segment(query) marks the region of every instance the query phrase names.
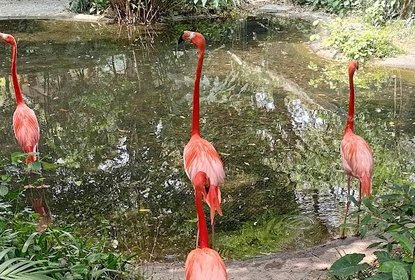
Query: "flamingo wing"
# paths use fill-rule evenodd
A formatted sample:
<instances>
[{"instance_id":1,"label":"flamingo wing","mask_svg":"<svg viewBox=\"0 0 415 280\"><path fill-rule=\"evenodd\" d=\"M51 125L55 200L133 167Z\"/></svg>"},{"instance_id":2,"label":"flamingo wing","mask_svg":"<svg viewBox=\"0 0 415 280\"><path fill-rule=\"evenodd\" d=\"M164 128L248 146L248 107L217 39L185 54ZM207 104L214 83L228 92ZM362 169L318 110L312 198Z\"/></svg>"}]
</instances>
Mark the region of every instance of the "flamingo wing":
<instances>
[{"instance_id":1,"label":"flamingo wing","mask_svg":"<svg viewBox=\"0 0 415 280\"><path fill-rule=\"evenodd\" d=\"M205 172L209 178L212 186L218 186L223 183L225 174L222 162L217 152L211 143L197 135L193 135L187 145L185 146L183 155L184 159L184 165L186 174L192 182L196 174L200 171Z\"/></svg>"},{"instance_id":2,"label":"flamingo wing","mask_svg":"<svg viewBox=\"0 0 415 280\"><path fill-rule=\"evenodd\" d=\"M19 144L26 153L36 152L40 136L40 132L37 118L33 110L24 104L19 104L16 109L13 116L13 127L15 136Z\"/></svg>"},{"instance_id":3,"label":"flamingo wing","mask_svg":"<svg viewBox=\"0 0 415 280\"><path fill-rule=\"evenodd\" d=\"M371 149L367 142L361 137L350 131L346 132L341 142L340 148L343 166L347 174L360 179L364 177L371 177L372 173L373 165L373 157Z\"/></svg>"},{"instance_id":4,"label":"flamingo wing","mask_svg":"<svg viewBox=\"0 0 415 280\"><path fill-rule=\"evenodd\" d=\"M225 265L219 254L215 250L208 248L196 248L189 253L186 260L185 267L185 280L224 280L228 279Z\"/></svg>"}]
</instances>

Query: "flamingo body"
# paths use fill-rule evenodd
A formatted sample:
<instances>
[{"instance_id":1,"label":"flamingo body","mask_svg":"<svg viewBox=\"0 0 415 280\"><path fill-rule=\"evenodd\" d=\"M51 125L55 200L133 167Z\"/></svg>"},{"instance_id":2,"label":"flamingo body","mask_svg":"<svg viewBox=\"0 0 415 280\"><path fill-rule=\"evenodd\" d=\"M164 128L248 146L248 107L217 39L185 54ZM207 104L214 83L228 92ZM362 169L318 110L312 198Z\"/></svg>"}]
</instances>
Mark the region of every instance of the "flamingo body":
<instances>
[{"instance_id":1,"label":"flamingo body","mask_svg":"<svg viewBox=\"0 0 415 280\"><path fill-rule=\"evenodd\" d=\"M222 280L227 279L227 274L226 270L225 265L219 254L215 250L208 248L196 248L189 253L186 259L185 268L185 280Z\"/></svg>"},{"instance_id":2,"label":"flamingo body","mask_svg":"<svg viewBox=\"0 0 415 280\"><path fill-rule=\"evenodd\" d=\"M37 118L33 110L26 105L19 85L17 73L17 44L15 39L11 34L0 33L0 42L4 42L10 45L12 50L11 61L11 69L12 81L17 105L13 117L13 128L16 139L24 152L29 154L26 159L26 163L36 161L36 153L40 136L40 131Z\"/></svg>"},{"instance_id":3,"label":"flamingo body","mask_svg":"<svg viewBox=\"0 0 415 280\"><path fill-rule=\"evenodd\" d=\"M349 63L348 71L349 77L349 106L346 125L343 138L340 145L340 149L343 167L347 176L352 176L358 179L360 183L359 196L359 206L360 204L361 196L369 196L371 192L371 181L373 165L373 157L371 149L367 142L361 137L354 133L354 102L355 98L354 81L354 74L358 67L358 62L354 60ZM350 189L350 183L348 183L348 189Z\"/></svg>"},{"instance_id":4,"label":"flamingo body","mask_svg":"<svg viewBox=\"0 0 415 280\"><path fill-rule=\"evenodd\" d=\"M361 137L354 133L354 102L355 98L354 83L354 74L358 67L358 62L354 60L349 63L348 71L349 79L349 105L346 126L340 146L341 158L343 167L347 176L347 194L348 194L344 218L344 224L346 224L347 216L350 205L349 194L350 196L350 176L354 177L358 179L360 184L359 191L358 208L360 209L362 195L365 196L370 196L371 192L371 181L373 166L373 157L371 149L368 143ZM341 238L346 238L345 233L346 229L344 226L341 234ZM358 225L360 220L358 215Z\"/></svg>"},{"instance_id":5,"label":"flamingo body","mask_svg":"<svg viewBox=\"0 0 415 280\"><path fill-rule=\"evenodd\" d=\"M222 215L220 204L221 202L221 194L219 186L224 180L225 174L222 162L216 150L211 143L204 139L198 134L194 134L184 149L184 163L185 171L190 180L194 183L195 175L200 171L205 173L210 180L210 186L209 191L206 196L206 201L210 207L211 221L214 220L215 211Z\"/></svg>"},{"instance_id":6,"label":"flamingo body","mask_svg":"<svg viewBox=\"0 0 415 280\"><path fill-rule=\"evenodd\" d=\"M192 128L191 134L191 138L186 146L185 146L183 155L185 172L194 185L195 175L199 172L204 172L210 180L209 190L205 198L206 201L210 208L210 214L212 229L213 232L214 228L214 217L216 212L222 216L221 205L221 193L219 187L224 181L225 174L222 162L217 152L211 143L201 137L200 134L199 111L200 107L200 83L205 47L205 39L203 35L197 32L186 31L180 36L179 41L189 41L197 47L199 52L196 70L193 94Z\"/></svg>"},{"instance_id":7,"label":"flamingo body","mask_svg":"<svg viewBox=\"0 0 415 280\"><path fill-rule=\"evenodd\" d=\"M340 146L341 155L343 167L347 175L352 176L358 179L361 183L361 191L363 196L369 196L371 191L371 186L370 186L372 174L373 164L373 157L371 149L366 141L361 137L357 135L350 129L346 130Z\"/></svg>"},{"instance_id":8,"label":"flamingo body","mask_svg":"<svg viewBox=\"0 0 415 280\"><path fill-rule=\"evenodd\" d=\"M20 102L17 106L15 111L13 115L13 128L16 139L18 143L21 147L25 153L29 153L30 154L27 160L28 164L30 162L36 161L36 153L40 135L40 131L37 118L33 110L29 108L26 104Z\"/></svg>"},{"instance_id":9,"label":"flamingo body","mask_svg":"<svg viewBox=\"0 0 415 280\"><path fill-rule=\"evenodd\" d=\"M197 224L198 234L200 234L200 238L198 240L198 247L190 252L186 258L185 267L185 280L227 280L227 271L224 263L218 252L210 248L209 245L208 231L202 205L202 199L210 190L210 181L206 173L198 171L194 176L193 183L195 194L195 203L198 220Z\"/></svg>"}]
</instances>

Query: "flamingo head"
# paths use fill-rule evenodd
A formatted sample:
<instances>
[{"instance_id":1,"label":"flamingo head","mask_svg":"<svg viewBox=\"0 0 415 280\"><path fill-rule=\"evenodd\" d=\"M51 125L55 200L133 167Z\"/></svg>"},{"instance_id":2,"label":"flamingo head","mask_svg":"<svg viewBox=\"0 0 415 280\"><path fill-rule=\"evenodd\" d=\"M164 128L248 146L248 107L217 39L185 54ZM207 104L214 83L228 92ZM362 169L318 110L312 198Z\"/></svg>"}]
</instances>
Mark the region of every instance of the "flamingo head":
<instances>
[{"instance_id":1,"label":"flamingo head","mask_svg":"<svg viewBox=\"0 0 415 280\"><path fill-rule=\"evenodd\" d=\"M348 72L349 70L349 75L353 75L356 69L357 71L358 69L359 64L357 60L353 60L349 63Z\"/></svg>"},{"instance_id":2,"label":"flamingo head","mask_svg":"<svg viewBox=\"0 0 415 280\"><path fill-rule=\"evenodd\" d=\"M16 43L14 37L12 35L4 33L0 33L0 42L2 43L6 43L12 45Z\"/></svg>"},{"instance_id":3,"label":"flamingo head","mask_svg":"<svg viewBox=\"0 0 415 280\"><path fill-rule=\"evenodd\" d=\"M179 38L178 43L180 43L183 41L187 41L193 44L199 49L204 49L205 47L205 40L204 36L200 33L191 31L184 31Z\"/></svg>"},{"instance_id":4,"label":"flamingo head","mask_svg":"<svg viewBox=\"0 0 415 280\"><path fill-rule=\"evenodd\" d=\"M201 193L202 195L202 197L206 197L209 191L210 185L210 180L206 173L201 171L199 171L195 176L193 180L193 183L195 190L196 193Z\"/></svg>"}]
</instances>

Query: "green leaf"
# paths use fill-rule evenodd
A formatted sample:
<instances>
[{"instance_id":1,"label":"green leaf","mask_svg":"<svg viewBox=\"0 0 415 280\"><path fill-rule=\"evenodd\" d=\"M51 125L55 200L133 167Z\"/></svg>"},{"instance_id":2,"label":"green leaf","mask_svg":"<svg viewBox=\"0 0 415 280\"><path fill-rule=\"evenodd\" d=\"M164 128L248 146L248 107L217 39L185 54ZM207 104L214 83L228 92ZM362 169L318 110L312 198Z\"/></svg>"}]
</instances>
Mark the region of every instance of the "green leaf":
<instances>
[{"instance_id":1,"label":"green leaf","mask_svg":"<svg viewBox=\"0 0 415 280\"><path fill-rule=\"evenodd\" d=\"M45 266L45 261L36 261L28 260L21 258L14 258L3 262L0 266L0 279L28 280L54 280L46 274L59 271L61 270L51 267Z\"/></svg>"},{"instance_id":2,"label":"green leaf","mask_svg":"<svg viewBox=\"0 0 415 280\"><path fill-rule=\"evenodd\" d=\"M368 278L364 278L367 280L392 280L393 278L392 279L392 274L390 273L381 273L377 274Z\"/></svg>"},{"instance_id":3,"label":"green leaf","mask_svg":"<svg viewBox=\"0 0 415 280\"><path fill-rule=\"evenodd\" d=\"M383 263L379 266L379 271L387 273L392 272L393 268L396 267L400 266L400 267L404 268L405 264L399 261L387 261Z\"/></svg>"},{"instance_id":4,"label":"green leaf","mask_svg":"<svg viewBox=\"0 0 415 280\"><path fill-rule=\"evenodd\" d=\"M28 165L28 169L34 171L41 171L42 167L42 166L41 162L37 161L33 162L32 162Z\"/></svg>"},{"instance_id":5,"label":"green leaf","mask_svg":"<svg viewBox=\"0 0 415 280\"><path fill-rule=\"evenodd\" d=\"M42 165L43 169L46 170L52 170L56 169L58 165L54 163L44 162L43 160Z\"/></svg>"},{"instance_id":6,"label":"green leaf","mask_svg":"<svg viewBox=\"0 0 415 280\"><path fill-rule=\"evenodd\" d=\"M37 232L33 232L35 233L32 233L26 241L23 247L22 248L22 252L23 254L27 252L28 246L29 248L30 244L32 244L34 238L40 233Z\"/></svg>"},{"instance_id":7,"label":"green leaf","mask_svg":"<svg viewBox=\"0 0 415 280\"><path fill-rule=\"evenodd\" d=\"M16 164L17 163L21 162L26 158L26 154L21 152L15 152L11 154L11 159L12 163Z\"/></svg>"},{"instance_id":8,"label":"green leaf","mask_svg":"<svg viewBox=\"0 0 415 280\"><path fill-rule=\"evenodd\" d=\"M393 266L392 274L393 280L409 280L408 274L407 273L404 267L400 266L395 266L394 268Z\"/></svg>"},{"instance_id":9,"label":"green leaf","mask_svg":"<svg viewBox=\"0 0 415 280\"><path fill-rule=\"evenodd\" d=\"M81 264L77 264L71 267L71 271L76 272L74 273L78 273L82 275L87 273L88 270L86 265Z\"/></svg>"},{"instance_id":10,"label":"green leaf","mask_svg":"<svg viewBox=\"0 0 415 280\"><path fill-rule=\"evenodd\" d=\"M388 226L385 230L385 232L392 232L397 230L401 228L402 228L402 226L397 224L392 224Z\"/></svg>"},{"instance_id":11,"label":"green leaf","mask_svg":"<svg viewBox=\"0 0 415 280\"><path fill-rule=\"evenodd\" d=\"M366 263L362 264L359 264L363 259L365 256L365 254L360 254L354 253L352 254L348 254L342 257L335 262L333 264L330 268L330 273L338 277L347 277L355 274L368 268L370 266Z\"/></svg>"},{"instance_id":12,"label":"green leaf","mask_svg":"<svg viewBox=\"0 0 415 280\"><path fill-rule=\"evenodd\" d=\"M415 262L414 262L411 267L411 280L415 280Z\"/></svg>"},{"instance_id":13,"label":"green leaf","mask_svg":"<svg viewBox=\"0 0 415 280\"><path fill-rule=\"evenodd\" d=\"M4 185L0 185L0 196L3 196L7 195L8 191L9 191L8 187Z\"/></svg>"},{"instance_id":14,"label":"green leaf","mask_svg":"<svg viewBox=\"0 0 415 280\"><path fill-rule=\"evenodd\" d=\"M396 233L390 233L392 236L401 246L407 253L412 255L414 250L414 246L412 242L409 238L402 234Z\"/></svg>"},{"instance_id":15,"label":"green leaf","mask_svg":"<svg viewBox=\"0 0 415 280\"><path fill-rule=\"evenodd\" d=\"M392 260L392 259L389 253L385 251L375 251L374 254L377 258L380 264L381 263L382 263Z\"/></svg>"}]
</instances>

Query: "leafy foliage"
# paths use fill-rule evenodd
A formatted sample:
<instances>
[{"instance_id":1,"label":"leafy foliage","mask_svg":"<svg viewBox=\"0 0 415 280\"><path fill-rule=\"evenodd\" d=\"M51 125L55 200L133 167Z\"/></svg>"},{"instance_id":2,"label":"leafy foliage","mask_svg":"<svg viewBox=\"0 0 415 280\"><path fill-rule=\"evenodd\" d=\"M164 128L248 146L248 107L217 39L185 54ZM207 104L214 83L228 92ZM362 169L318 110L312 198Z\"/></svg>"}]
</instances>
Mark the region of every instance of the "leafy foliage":
<instances>
[{"instance_id":1,"label":"leafy foliage","mask_svg":"<svg viewBox=\"0 0 415 280\"><path fill-rule=\"evenodd\" d=\"M325 11L343 16L350 11L355 11L360 12L371 22L376 25L381 25L387 20L398 17L405 18L411 18L415 11L414 0L337 0L295 0L294 2L301 5L307 5L311 6L315 9L321 9Z\"/></svg>"},{"instance_id":2,"label":"leafy foliage","mask_svg":"<svg viewBox=\"0 0 415 280\"><path fill-rule=\"evenodd\" d=\"M366 263L362 264L359 264L363 259L366 256L363 254L352 253L354 254L348 254L339 259L335 262L333 264L330 268L330 273L335 276L342 277L346 277L351 276L364 270L368 268L370 266Z\"/></svg>"},{"instance_id":3,"label":"leafy foliage","mask_svg":"<svg viewBox=\"0 0 415 280\"><path fill-rule=\"evenodd\" d=\"M360 225L360 230L363 236L370 230L375 230L376 234L380 241L370 245L370 247L381 249L375 252L379 265L372 273L372 275L369 279L394 279L392 280L414 279L415 275L414 249L415 235L415 224L413 220L415 205L415 188L410 186L390 185L388 193L371 199L364 198L363 201L365 207L363 211L363 218ZM357 265L358 261L357 256L347 255L336 261L333 265L330 270L337 272L336 276L342 277L355 275L360 271ZM351 272L341 274L342 271Z\"/></svg>"},{"instance_id":4,"label":"leafy foliage","mask_svg":"<svg viewBox=\"0 0 415 280\"><path fill-rule=\"evenodd\" d=\"M173 0L175 1L169 0L73 0L70 5L71 10L79 13L82 12L86 12L100 14L109 8L111 9L113 17L120 23L137 24L151 24L160 19L163 15L180 13L181 14L190 12L193 13L198 13L196 7L212 7L216 9L222 9L232 5L237 7L240 3L240 0Z\"/></svg>"},{"instance_id":5,"label":"leafy foliage","mask_svg":"<svg viewBox=\"0 0 415 280\"><path fill-rule=\"evenodd\" d=\"M368 26L363 26L357 23L355 24L345 24L340 18L334 22L327 25L327 29L330 31L330 35L327 41L327 45L339 50L347 57L351 59L358 59L362 61L368 60L370 58L381 58L394 55L398 53L398 49L393 45L389 37L387 30L381 30Z\"/></svg>"},{"instance_id":6,"label":"leafy foliage","mask_svg":"<svg viewBox=\"0 0 415 280\"><path fill-rule=\"evenodd\" d=\"M36 232L36 224L39 217L18 201L24 201L25 191L8 189L10 181L23 182L18 173L14 173L0 176L0 183L0 279L14 279L37 280L62 279L138 279L131 275L127 277L127 260L121 253L108 250L107 244L104 240L70 233L73 229L48 228L40 232ZM39 166L28 166L26 171L41 173L42 166L51 167L48 163L38 160ZM13 164L17 166L21 163L21 159L26 157L20 153L14 153L12 157Z\"/></svg>"},{"instance_id":7,"label":"leafy foliage","mask_svg":"<svg viewBox=\"0 0 415 280\"><path fill-rule=\"evenodd\" d=\"M311 6L315 9L321 9L328 12L341 15L345 15L347 12L355 8L359 5L360 0L344 0L346 1L338 0L297 0L296 3L303 5L307 5Z\"/></svg>"}]
</instances>

